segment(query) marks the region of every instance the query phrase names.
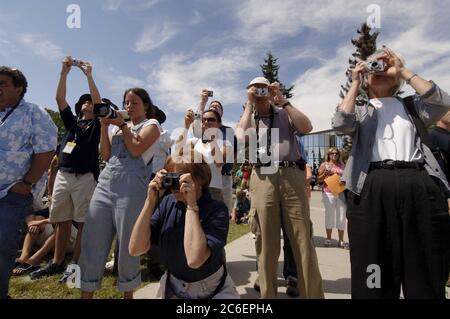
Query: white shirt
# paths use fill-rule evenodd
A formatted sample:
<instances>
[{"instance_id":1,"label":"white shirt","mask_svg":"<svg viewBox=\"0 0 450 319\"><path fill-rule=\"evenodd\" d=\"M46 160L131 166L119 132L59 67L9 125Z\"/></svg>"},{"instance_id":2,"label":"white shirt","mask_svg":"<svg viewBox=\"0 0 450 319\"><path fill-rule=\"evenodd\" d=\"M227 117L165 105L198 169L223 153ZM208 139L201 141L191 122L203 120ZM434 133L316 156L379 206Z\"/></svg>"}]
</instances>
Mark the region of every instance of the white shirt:
<instances>
[{"instance_id":1,"label":"white shirt","mask_svg":"<svg viewBox=\"0 0 450 319\"><path fill-rule=\"evenodd\" d=\"M159 170L163 169L165 164L166 159L169 155L170 149L174 141L170 136L169 132L166 130L161 130L160 132L160 136L156 144L158 145L155 149L153 160L152 165L153 163L152 172L156 174Z\"/></svg>"},{"instance_id":2,"label":"white shirt","mask_svg":"<svg viewBox=\"0 0 450 319\"><path fill-rule=\"evenodd\" d=\"M194 138L190 140L194 145L194 150L203 155L205 162L209 165L211 172L211 181L209 187L221 189L223 188L222 179L222 173L221 175L222 166L218 166L214 161L214 158L211 153L212 149L211 148L211 142L203 143L201 139ZM221 150L223 146L223 140L216 140L218 146ZM227 143L226 144L227 149L232 146Z\"/></svg>"},{"instance_id":3,"label":"white shirt","mask_svg":"<svg viewBox=\"0 0 450 319\"><path fill-rule=\"evenodd\" d=\"M371 161L381 161L389 159L393 160L410 161L415 161L421 159L421 154L415 144L415 140L416 132L414 124L410 120L402 103L397 98L391 97L384 97L386 98L372 99L369 101L375 108L377 112L378 122L374 145L372 149L372 156Z\"/></svg>"},{"instance_id":4,"label":"white shirt","mask_svg":"<svg viewBox=\"0 0 450 319\"><path fill-rule=\"evenodd\" d=\"M128 125L132 134L136 137L137 137L140 130L151 125L156 125L159 131L160 131L161 133L162 129L158 121L154 119L148 119L136 125ZM154 155L155 151L155 150L158 146L158 142L160 137L158 137L158 138L141 156L145 164L147 165ZM112 131L112 135L122 135L122 131L118 128L120 127L115 126ZM127 124L132 124L131 122Z\"/></svg>"}]
</instances>

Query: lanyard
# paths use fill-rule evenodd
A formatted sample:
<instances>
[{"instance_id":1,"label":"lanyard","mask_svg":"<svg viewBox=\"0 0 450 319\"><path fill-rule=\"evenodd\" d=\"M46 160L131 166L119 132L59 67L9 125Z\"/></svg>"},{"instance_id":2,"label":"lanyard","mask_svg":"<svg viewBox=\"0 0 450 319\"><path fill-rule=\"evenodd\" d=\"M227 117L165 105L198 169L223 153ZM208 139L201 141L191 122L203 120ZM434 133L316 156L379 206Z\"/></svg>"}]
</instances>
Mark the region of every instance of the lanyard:
<instances>
[{"instance_id":1,"label":"lanyard","mask_svg":"<svg viewBox=\"0 0 450 319\"><path fill-rule=\"evenodd\" d=\"M268 131L267 135L268 139L267 150L267 155L271 157L271 134L274 123L274 108L271 104L270 109L270 119ZM260 163L259 150L260 147L259 142L259 123L260 117L259 113L255 111L254 118L256 126L257 148L257 163Z\"/></svg>"},{"instance_id":2,"label":"lanyard","mask_svg":"<svg viewBox=\"0 0 450 319\"><path fill-rule=\"evenodd\" d=\"M0 126L4 124L6 120L14 111L17 107L17 105L15 106L9 110L5 116L0 120Z\"/></svg>"},{"instance_id":3,"label":"lanyard","mask_svg":"<svg viewBox=\"0 0 450 319\"><path fill-rule=\"evenodd\" d=\"M82 127L78 125L80 124L78 123L76 124L77 126L75 130L74 139L76 142L78 139L78 137L82 136L86 132L95 124L95 120L91 120L89 123ZM89 141L92 135L93 129L89 138ZM80 133L78 136L78 129L80 129Z\"/></svg>"}]
</instances>

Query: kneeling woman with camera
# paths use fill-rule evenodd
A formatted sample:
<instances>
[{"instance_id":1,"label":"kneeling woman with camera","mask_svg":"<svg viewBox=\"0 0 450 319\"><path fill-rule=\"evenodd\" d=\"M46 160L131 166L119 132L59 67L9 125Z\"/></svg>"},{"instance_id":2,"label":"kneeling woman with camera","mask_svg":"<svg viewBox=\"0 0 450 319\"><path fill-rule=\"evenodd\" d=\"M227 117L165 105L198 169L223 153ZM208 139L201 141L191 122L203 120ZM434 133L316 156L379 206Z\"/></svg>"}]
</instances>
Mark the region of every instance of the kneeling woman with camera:
<instances>
[{"instance_id":1,"label":"kneeling woman with camera","mask_svg":"<svg viewBox=\"0 0 450 319\"><path fill-rule=\"evenodd\" d=\"M123 292L125 298L132 298L134 289L140 285L140 257L131 257L128 251L128 245L132 230L146 197L147 188L152 172L152 159L156 143L160 135L160 126L156 120L150 119L153 115L153 105L148 93L143 89L136 88L125 91L123 103L132 121L128 125L118 113L116 118L101 118L101 140L100 149L102 158L107 162L106 166L99 176L98 184L93 195L87 215L82 244L82 250L80 260L82 298L92 298L94 291L100 288L105 264L111 249L111 244L116 234L119 247L118 264L118 289ZM111 124L115 126L112 130L112 136L109 136L109 128Z\"/></svg>"},{"instance_id":2,"label":"kneeling woman with camera","mask_svg":"<svg viewBox=\"0 0 450 319\"><path fill-rule=\"evenodd\" d=\"M168 269L166 273L161 279L157 298L171 299L175 298L188 299L238 299L239 295L231 278L226 271L224 246L227 238L229 223L229 216L227 207L221 202L212 199L208 189L211 178L211 172L207 163L192 163L191 160L169 157L166 163L166 169L170 172L179 173L178 177L163 170L159 172L149 185L147 199L135 225L130 239L129 250L131 255L138 256L148 251L152 244L157 244L160 249L161 259ZM159 204L159 196L164 189L171 187L172 194L164 197Z\"/></svg>"}]
</instances>

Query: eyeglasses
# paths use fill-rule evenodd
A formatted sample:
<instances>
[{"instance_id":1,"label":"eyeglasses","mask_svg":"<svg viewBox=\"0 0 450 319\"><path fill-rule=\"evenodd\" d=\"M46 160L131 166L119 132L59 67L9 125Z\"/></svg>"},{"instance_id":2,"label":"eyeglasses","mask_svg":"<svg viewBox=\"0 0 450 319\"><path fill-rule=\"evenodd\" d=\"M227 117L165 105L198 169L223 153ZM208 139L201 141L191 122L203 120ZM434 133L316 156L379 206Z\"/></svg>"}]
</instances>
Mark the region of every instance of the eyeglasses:
<instances>
[{"instance_id":1,"label":"eyeglasses","mask_svg":"<svg viewBox=\"0 0 450 319\"><path fill-rule=\"evenodd\" d=\"M218 121L214 118L203 118L202 121L204 123L208 122L211 123L215 123Z\"/></svg>"}]
</instances>

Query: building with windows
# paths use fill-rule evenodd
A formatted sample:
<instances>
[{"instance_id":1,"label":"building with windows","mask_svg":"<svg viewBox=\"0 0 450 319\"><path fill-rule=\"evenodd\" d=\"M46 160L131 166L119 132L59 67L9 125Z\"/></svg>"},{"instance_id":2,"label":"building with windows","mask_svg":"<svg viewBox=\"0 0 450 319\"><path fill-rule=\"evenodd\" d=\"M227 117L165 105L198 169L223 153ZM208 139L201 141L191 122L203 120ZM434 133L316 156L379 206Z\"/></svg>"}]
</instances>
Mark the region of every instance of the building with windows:
<instances>
[{"instance_id":1,"label":"building with windows","mask_svg":"<svg viewBox=\"0 0 450 319\"><path fill-rule=\"evenodd\" d=\"M335 147L342 150L343 142L342 136L337 136L334 131L330 129L322 131L310 133L301 137L301 141L304 147L305 151L308 156L308 163L312 166L314 175L318 169L318 168L324 157L326 153L330 147Z\"/></svg>"}]
</instances>

